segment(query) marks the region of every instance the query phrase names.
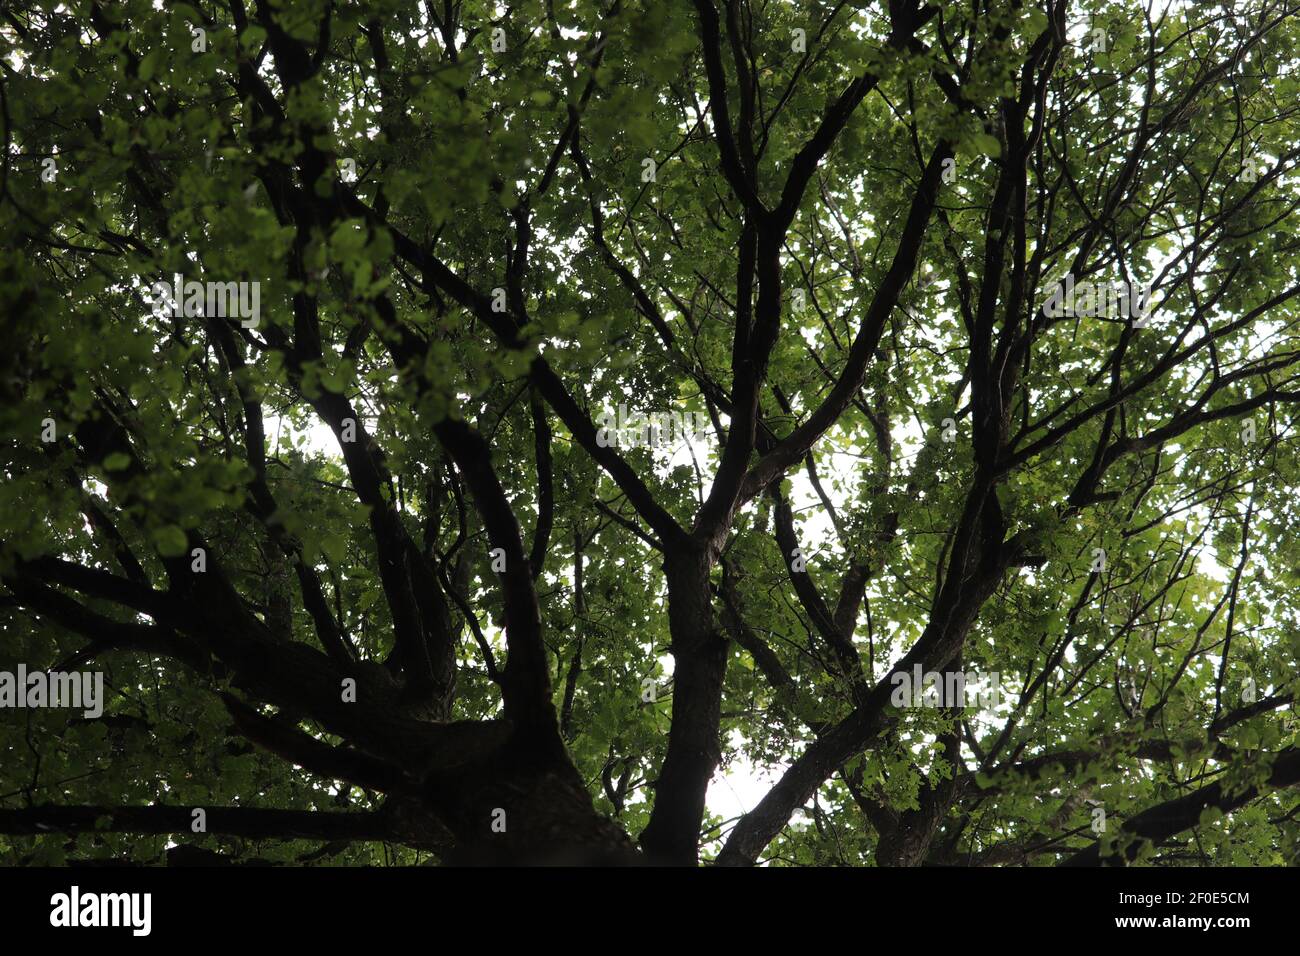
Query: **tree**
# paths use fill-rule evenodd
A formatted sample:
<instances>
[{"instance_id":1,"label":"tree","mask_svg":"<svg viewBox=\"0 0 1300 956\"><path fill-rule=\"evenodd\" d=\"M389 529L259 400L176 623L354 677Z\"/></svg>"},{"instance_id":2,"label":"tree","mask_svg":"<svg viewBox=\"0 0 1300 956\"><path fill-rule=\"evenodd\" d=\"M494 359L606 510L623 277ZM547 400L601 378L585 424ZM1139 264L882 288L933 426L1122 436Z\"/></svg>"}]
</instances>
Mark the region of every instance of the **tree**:
<instances>
[{"instance_id":1,"label":"tree","mask_svg":"<svg viewBox=\"0 0 1300 956\"><path fill-rule=\"evenodd\" d=\"M83 2L18 0L3 12L0 292L4 322L1 669L104 674L103 715L46 706L5 710L0 728L0 853L17 862L194 854L220 860L790 864L1296 863L1299 762L1293 713L1300 646L1297 244L1299 26L1287 0L1161 5L685 0ZM708 808L710 781L765 767L776 783L736 820Z\"/></svg>"}]
</instances>

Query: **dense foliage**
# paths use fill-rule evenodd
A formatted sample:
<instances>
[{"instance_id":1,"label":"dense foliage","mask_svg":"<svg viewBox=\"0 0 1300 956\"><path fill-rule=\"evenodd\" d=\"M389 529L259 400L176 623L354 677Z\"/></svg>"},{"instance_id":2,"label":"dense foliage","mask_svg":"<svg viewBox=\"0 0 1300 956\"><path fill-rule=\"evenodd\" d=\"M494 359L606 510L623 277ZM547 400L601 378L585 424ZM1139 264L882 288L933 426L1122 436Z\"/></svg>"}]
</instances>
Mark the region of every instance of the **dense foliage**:
<instances>
[{"instance_id":1,"label":"dense foliage","mask_svg":"<svg viewBox=\"0 0 1300 956\"><path fill-rule=\"evenodd\" d=\"M844 864L1296 864L1300 839L1295 704L1300 635L1300 425L1299 26L1291 0L1176 4L766 0L12 0L1 13L0 468L0 668L103 673L104 715L53 707L0 709L0 858L9 863L195 860L362 863L492 861ZM899 698L902 676L964 672L997 699ZM765 780L765 795L736 819L719 813L718 788ZM175 279L221 286L169 303Z\"/></svg>"}]
</instances>

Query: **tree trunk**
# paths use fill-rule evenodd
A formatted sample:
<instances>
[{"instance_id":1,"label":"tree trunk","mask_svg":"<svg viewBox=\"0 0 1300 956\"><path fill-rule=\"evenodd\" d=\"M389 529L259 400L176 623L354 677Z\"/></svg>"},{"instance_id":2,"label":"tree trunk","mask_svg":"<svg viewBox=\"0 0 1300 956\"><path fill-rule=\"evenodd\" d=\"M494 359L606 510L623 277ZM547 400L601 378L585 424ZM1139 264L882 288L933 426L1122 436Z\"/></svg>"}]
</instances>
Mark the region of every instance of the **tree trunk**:
<instances>
[{"instance_id":1,"label":"tree trunk","mask_svg":"<svg viewBox=\"0 0 1300 956\"><path fill-rule=\"evenodd\" d=\"M640 844L653 862L677 865L695 865L708 784L721 759L719 736L722 688L727 660L727 640L714 619L709 577L712 563L703 548L668 553L664 566L667 581L671 652L674 658L673 715L667 752L655 789L655 804L650 822L641 835Z\"/></svg>"}]
</instances>

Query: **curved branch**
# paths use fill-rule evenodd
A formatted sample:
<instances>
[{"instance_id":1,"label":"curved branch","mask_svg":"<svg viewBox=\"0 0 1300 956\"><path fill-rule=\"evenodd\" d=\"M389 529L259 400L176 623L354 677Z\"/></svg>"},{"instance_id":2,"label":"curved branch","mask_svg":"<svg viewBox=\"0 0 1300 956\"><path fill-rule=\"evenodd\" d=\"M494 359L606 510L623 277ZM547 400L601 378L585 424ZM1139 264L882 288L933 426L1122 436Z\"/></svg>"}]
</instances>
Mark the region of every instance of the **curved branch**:
<instances>
[{"instance_id":1,"label":"curved branch","mask_svg":"<svg viewBox=\"0 0 1300 956\"><path fill-rule=\"evenodd\" d=\"M1117 857L1101 858L1099 842L1067 858L1059 865L1075 867L1120 864L1134 861L1147 841L1157 845L1180 832L1198 825L1204 810L1213 808L1227 814L1248 804L1271 788L1281 788L1300 784L1300 749L1290 747L1276 755L1266 787L1251 787L1236 793L1228 791L1221 782L1216 782L1186 795L1155 806L1126 821L1121 828L1121 833L1134 839L1125 845Z\"/></svg>"},{"instance_id":2,"label":"curved branch","mask_svg":"<svg viewBox=\"0 0 1300 956\"><path fill-rule=\"evenodd\" d=\"M188 834L193 832L194 810L199 808L157 805L141 806L43 806L10 810L0 809L0 833L14 835L96 833ZM394 835L385 814L378 812L349 813L345 812L266 809L247 807L204 807L206 833L259 839L388 840Z\"/></svg>"}]
</instances>

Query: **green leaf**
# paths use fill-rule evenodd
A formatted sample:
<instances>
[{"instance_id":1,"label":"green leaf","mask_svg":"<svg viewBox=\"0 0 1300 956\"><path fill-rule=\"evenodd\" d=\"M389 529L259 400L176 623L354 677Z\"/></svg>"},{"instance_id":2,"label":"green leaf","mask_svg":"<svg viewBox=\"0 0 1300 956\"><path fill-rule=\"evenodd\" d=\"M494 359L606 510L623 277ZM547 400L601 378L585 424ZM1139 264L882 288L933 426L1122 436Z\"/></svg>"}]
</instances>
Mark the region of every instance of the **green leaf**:
<instances>
[{"instance_id":1,"label":"green leaf","mask_svg":"<svg viewBox=\"0 0 1300 956\"><path fill-rule=\"evenodd\" d=\"M164 557L171 558L179 557L185 554L188 542L187 537L183 529L174 525L164 525L153 530L152 536L159 553Z\"/></svg>"}]
</instances>

